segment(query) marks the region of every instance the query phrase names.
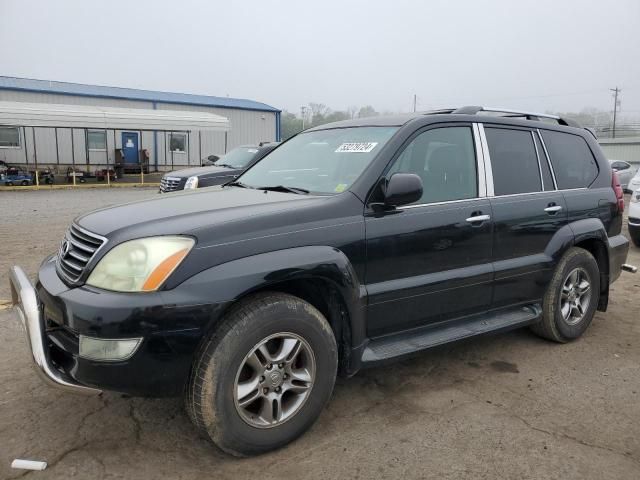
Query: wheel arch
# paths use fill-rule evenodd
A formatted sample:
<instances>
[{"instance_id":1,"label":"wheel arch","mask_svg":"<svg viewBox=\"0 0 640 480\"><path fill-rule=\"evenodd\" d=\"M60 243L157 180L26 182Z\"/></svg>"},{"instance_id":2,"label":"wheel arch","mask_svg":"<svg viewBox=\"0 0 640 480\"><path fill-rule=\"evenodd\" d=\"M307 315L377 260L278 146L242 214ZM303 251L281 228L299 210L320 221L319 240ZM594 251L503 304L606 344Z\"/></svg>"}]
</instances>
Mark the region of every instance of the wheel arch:
<instances>
[{"instance_id":1,"label":"wheel arch","mask_svg":"<svg viewBox=\"0 0 640 480\"><path fill-rule=\"evenodd\" d=\"M340 372L349 375L355 372L351 362L357 359L357 355L352 355L353 350L363 344L365 332L363 303L365 296L355 270L344 253L336 248L325 246L308 246L269 252L231 261L201 272L181 285L193 291L200 297L207 291L212 292L213 301L220 306L207 326L207 334L215 330L230 308L258 293L269 291L287 293L298 297L314 306L328 319L339 347Z\"/></svg>"},{"instance_id":2,"label":"wheel arch","mask_svg":"<svg viewBox=\"0 0 640 480\"><path fill-rule=\"evenodd\" d=\"M597 218L590 218L577 221L569 224L574 236L572 246L581 248L589 252L596 260L600 274L600 291L598 305L598 310L602 311L606 311L608 305L609 291L609 277L610 269L609 260L608 237L606 229L601 220Z\"/></svg>"}]
</instances>

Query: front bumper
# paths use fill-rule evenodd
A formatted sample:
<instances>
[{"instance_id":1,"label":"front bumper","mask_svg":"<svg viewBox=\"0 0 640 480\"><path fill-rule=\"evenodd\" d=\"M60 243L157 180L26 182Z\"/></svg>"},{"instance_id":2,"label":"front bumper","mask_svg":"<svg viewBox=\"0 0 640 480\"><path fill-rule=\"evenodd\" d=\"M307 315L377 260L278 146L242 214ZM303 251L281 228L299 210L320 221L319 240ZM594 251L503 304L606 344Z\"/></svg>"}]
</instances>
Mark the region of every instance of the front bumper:
<instances>
[{"instance_id":1,"label":"front bumper","mask_svg":"<svg viewBox=\"0 0 640 480\"><path fill-rule=\"evenodd\" d=\"M135 396L159 397L176 396L181 394L188 379L194 354L208 327L220 317L224 304L211 304L211 292L204 288L178 287L170 291L136 294L112 292L86 287L69 288L57 275L54 262L49 259L42 264L34 287L19 266L10 269L10 280L14 305L27 334L34 362L39 372L49 384L78 392L98 393L102 390L116 391ZM129 338L143 338L140 346L130 358L116 361L91 360L79 356L79 335L101 339L118 340Z\"/></svg>"},{"instance_id":2,"label":"front bumper","mask_svg":"<svg viewBox=\"0 0 640 480\"><path fill-rule=\"evenodd\" d=\"M9 273L13 305L26 334L33 361L37 371L46 382L54 386L70 391L87 394L100 394L101 390L82 385L68 375L53 366L44 330L44 324L35 289L24 272L20 267L15 266L10 269Z\"/></svg>"}]
</instances>

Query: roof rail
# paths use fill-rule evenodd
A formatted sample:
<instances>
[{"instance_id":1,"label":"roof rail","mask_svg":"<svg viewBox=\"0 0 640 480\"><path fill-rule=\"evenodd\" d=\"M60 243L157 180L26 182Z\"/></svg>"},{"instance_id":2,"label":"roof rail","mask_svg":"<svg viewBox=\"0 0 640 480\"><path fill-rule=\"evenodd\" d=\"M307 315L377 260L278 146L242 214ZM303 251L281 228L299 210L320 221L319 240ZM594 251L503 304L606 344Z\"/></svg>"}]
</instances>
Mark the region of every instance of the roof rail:
<instances>
[{"instance_id":1,"label":"roof rail","mask_svg":"<svg viewBox=\"0 0 640 480\"><path fill-rule=\"evenodd\" d=\"M503 113L510 117L523 117L529 120L540 120L540 118L547 118L555 120L561 125L583 128L580 124L574 120L562 118L556 115L543 113L527 112L505 108L493 107L471 106L466 106L458 108L451 113L474 115L480 112L488 112Z\"/></svg>"}]
</instances>

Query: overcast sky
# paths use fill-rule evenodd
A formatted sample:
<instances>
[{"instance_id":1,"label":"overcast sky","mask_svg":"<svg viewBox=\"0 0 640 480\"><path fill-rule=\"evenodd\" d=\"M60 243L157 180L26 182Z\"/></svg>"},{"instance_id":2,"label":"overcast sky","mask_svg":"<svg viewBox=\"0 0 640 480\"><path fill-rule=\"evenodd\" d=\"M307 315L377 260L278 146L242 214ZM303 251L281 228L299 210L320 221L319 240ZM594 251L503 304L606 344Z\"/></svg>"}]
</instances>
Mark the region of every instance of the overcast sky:
<instances>
[{"instance_id":1,"label":"overcast sky","mask_svg":"<svg viewBox=\"0 0 640 480\"><path fill-rule=\"evenodd\" d=\"M378 110L409 111L416 93L419 109L468 104L500 105L537 111L576 111L588 106L610 110L613 103L609 88L622 87L622 112L640 117L640 1L543 0L407 1L288 0L196 1L68 1L0 0L0 75L255 99L292 112L311 101L325 104L336 110L371 104Z\"/></svg>"}]
</instances>

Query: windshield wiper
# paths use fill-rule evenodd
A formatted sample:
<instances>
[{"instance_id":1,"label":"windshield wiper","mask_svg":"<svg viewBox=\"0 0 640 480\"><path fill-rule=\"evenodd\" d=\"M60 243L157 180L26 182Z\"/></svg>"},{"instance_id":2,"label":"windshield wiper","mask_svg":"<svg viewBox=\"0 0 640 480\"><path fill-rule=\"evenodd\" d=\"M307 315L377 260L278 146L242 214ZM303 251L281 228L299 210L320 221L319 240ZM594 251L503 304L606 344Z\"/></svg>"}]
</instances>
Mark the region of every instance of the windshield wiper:
<instances>
[{"instance_id":1,"label":"windshield wiper","mask_svg":"<svg viewBox=\"0 0 640 480\"><path fill-rule=\"evenodd\" d=\"M299 194L309 194L310 191L302 188L296 187L292 187L281 185L271 186L257 187L258 190L275 191L292 193Z\"/></svg>"},{"instance_id":2,"label":"windshield wiper","mask_svg":"<svg viewBox=\"0 0 640 480\"><path fill-rule=\"evenodd\" d=\"M233 181L222 185L225 186L236 186L242 188L255 188L238 181Z\"/></svg>"}]
</instances>

